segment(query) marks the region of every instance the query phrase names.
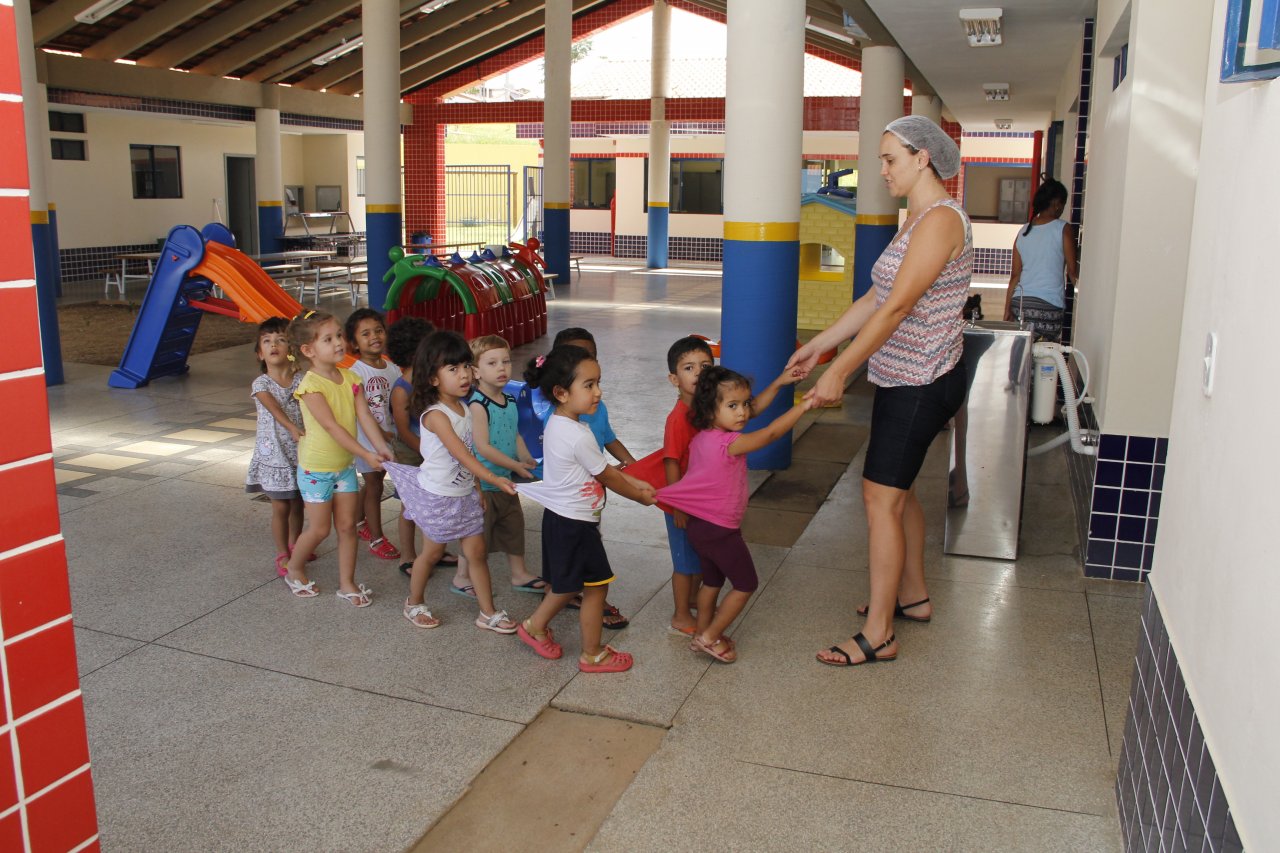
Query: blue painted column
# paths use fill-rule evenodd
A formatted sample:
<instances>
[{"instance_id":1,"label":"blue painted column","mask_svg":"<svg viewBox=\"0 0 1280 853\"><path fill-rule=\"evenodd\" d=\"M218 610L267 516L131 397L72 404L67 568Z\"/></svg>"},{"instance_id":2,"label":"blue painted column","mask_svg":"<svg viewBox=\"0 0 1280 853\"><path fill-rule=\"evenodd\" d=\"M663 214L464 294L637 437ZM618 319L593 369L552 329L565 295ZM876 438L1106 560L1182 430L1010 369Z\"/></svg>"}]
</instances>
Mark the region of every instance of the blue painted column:
<instances>
[{"instance_id":1,"label":"blue painted column","mask_svg":"<svg viewBox=\"0 0 1280 853\"><path fill-rule=\"evenodd\" d=\"M400 128L400 40L399 5L385 0L365 0L362 4L364 84L363 96L366 169L366 230L368 250L368 298L370 307L383 311L389 285L383 278L392 266L388 251L403 244Z\"/></svg>"},{"instance_id":2,"label":"blue painted column","mask_svg":"<svg viewBox=\"0 0 1280 853\"><path fill-rule=\"evenodd\" d=\"M862 87L859 111L858 193L855 223L854 301L872 288L871 271L876 261L895 235L898 227L900 202L891 196L880 174L879 148L885 125L903 114L904 58L899 48L888 46L868 46L863 49L862 64Z\"/></svg>"},{"instance_id":3,"label":"blue painted column","mask_svg":"<svg viewBox=\"0 0 1280 853\"><path fill-rule=\"evenodd\" d=\"M56 206L52 201L47 204L50 233L50 257L54 279L54 292L59 299L62 295L62 282L60 262L60 254L59 235L56 210Z\"/></svg>"},{"instance_id":4,"label":"blue painted column","mask_svg":"<svg viewBox=\"0 0 1280 853\"><path fill-rule=\"evenodd\" d=\"M255 109L256 156L255 161L255 190L257 198L258 222L258 253L265 254L283 251L284 245L281 239L284 233L283 206L283 179L280 125L280 112L278 108L278 88L274 85L263 85L263 100L270 105Z\"/></svg>"},{"instance_id":5,"label":"blue painted column","mask_svg":"<svg viewBox=\"0 0 1280 853\"><path fill-rule=\"evenodd\" d=\"M20 2L13 5L22 96L29 192L29 204L38 311L45 382L49 386L63 384L64 376L56 303L59 286L59 267L55 248L56 242L51 229L45 170L45 160L49 153L47 96L46 87L38 81L32 27L30 3Z\"/></svg>"},{"instance_id":6,"label":"blue painted column","mask_svg":"<svg viewBox=\"0 0 1280 853\"><path fill-rule=\"evenodd\" d=\"M556 285L571 285L570 265L571 196L570 187L571 81L572 0L548 0L545 4L545 65L543 198L544 202L544 256L549 270L557 275Z\"/></svg>"},{"instance_id":7,"label":"blue painted column","mask_svg":"<svg viewBox=\"0 0 1280 853\"><path fill-rule=\"evenodd\" d=\"M652 12L651 97L649 138L647 230L647 268L666 268L669 264L670 138L669 124L665 115L666 100L669 95L670 5L664 0L655 0Z\"/></svg>"},{"instance_id":8,"label":"blue painted column","mask_svg":"<svg viewBox=\"0 0 1280 853\"><path fill-rule=\"evenodd\" d=\"M800 196L801 192L805 0L728 0L728 54L724 190L725 199L722 306L722 364L751 377L756 387L761 389L781 372L795 348L798 293ZM790 435L747 457L752 469L789 468L791 457ZM793 393L784 389L771 406L754 419L749 429L761 427L793 406Z\"/></svg>"}]
</instances>

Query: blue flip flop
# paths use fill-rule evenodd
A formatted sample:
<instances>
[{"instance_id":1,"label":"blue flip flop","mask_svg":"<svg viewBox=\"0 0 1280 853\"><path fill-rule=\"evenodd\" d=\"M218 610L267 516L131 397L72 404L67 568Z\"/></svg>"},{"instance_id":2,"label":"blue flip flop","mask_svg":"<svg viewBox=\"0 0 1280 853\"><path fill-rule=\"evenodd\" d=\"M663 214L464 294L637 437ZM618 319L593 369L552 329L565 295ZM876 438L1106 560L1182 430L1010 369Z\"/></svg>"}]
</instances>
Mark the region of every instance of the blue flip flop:
<instances>
[{"instance_id":1,"label":"blue flip flop","mask_svg":"<svg viewBox=\"0 0 1280 853\"><path fill-rule=\"evenodd\" d=\"M523 584L511 584L512 591L543 595L548 591L548 586L543 578L534 578Z\"/></svg>"},{"instance_id":2,"label":"blue flip flop","mask_svg":"<svg viewBox=\"0 0 1280 853\"><path fill-rule=\"evenodd\" d=\"M461 587L451 584L450 585L449 591L454 594L462 597L466 597L473 600L477 598L473 586L469 585Z\"/></svg>"}]
</instances>

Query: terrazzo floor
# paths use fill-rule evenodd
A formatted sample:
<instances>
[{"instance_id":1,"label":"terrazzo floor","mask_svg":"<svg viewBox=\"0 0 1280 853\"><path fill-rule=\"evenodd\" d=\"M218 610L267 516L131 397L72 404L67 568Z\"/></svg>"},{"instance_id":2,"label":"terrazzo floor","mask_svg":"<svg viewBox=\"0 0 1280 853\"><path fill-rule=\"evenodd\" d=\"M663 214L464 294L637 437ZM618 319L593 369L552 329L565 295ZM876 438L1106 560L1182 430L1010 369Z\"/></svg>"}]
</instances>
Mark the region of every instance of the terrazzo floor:
<instances>
[{"instance_id":1,"label":"terrazzo floor","mask_svg":"<svg viewBox=\"0 0 1280 853\"><path fill-rule=\"evenodd\" d=\"M398 612L407 584L390 562L361 551L357 576L376 591L374 607L358 611L326 594L308 601L292 599L275 576L266 505L243 494L243 476L254 438L249 385L258 370L247 347L195 356L189 374L132 391L107 389L109 368L68 364L66 385L49 389L55 458L103 848L109 850L405 850L445 813L486 765L547 707L662 726L667 734L586 845L592 850L1105 850L1119 848L1112 789L1138 623L1140 586L1085 580L1076 557L1065 457L1057 453L1031 460L1021 560L1005 562L948 557L940 553L947 464L945 443L936 444L917 487L926 508L932 624L902 626L902 658L896 664L837 671L817 664L813 652L849 635L867 590L866 529L860 501L861 451L793 546L752 545L762 583L737 628L741 662L716 666L668 632L670 565L660 513L612 497L602 530L619 581L610 596L633 622L608 640L637 656L632 673L583 677L573 667L577 630L565 614L557 625L569 648L561 661L542 661L514 640L474 630L468 602L446 593L447 570L432 577L427 597L443 628L418 632ZM606 399L617 433L637 456L658 447L672 396L663 359L669 342L692 331L718 337L720 278L706 267L661 272L587 259L581 276L550 305L550 329L586 326L598 337ZM859 381L840 407L810 416L804 424L868 422L870 390ZM499 605L523 618L537 600L508 590L505 557L491 559ZM332 538L311 571L325 592L337 586ZM539 510L526 504L530 568L539 566ZM517 350L521 363L550 341ZM387 500L383 515L393 520L399 503ZM539 849L536 839L512 839L524 849Z\"/></svg>"}]
</instances>

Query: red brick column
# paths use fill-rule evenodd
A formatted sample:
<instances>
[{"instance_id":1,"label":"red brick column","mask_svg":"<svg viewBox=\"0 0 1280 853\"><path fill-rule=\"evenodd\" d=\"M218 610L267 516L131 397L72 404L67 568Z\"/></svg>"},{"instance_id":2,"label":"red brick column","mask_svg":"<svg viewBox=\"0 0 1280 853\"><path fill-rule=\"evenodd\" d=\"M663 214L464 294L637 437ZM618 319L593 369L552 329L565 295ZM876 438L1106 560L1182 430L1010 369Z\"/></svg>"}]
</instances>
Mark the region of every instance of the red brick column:
<instances>
[{"instance_id":1,"label":"red brick column","mask_svg":"<svg viewBox=\"0 0 1280 853\"><path fill-rule=\"evenodd\" d=\"M0 851L60 851L97 849L97 826L82 699L78 681L66 560L55 491L48 409L39 340L23 115L14 10L10 0L0 0L0 229L0 314L5 319L6 342L0 349L0 395L8 411L0 438L0 493L7 497L0 523L0 692Z\"/></svg>"}]
</instances>

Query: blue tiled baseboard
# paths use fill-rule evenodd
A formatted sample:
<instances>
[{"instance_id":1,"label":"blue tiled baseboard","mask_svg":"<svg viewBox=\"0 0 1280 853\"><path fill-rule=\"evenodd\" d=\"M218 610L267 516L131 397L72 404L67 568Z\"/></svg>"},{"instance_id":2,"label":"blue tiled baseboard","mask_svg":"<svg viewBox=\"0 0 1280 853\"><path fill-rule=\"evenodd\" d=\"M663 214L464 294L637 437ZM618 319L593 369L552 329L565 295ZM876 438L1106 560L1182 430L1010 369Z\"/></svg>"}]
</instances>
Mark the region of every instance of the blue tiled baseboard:
<instances>
[{"instance_id":1,"label":"blue tiled baseboard","mask_svg":"<svg viewBox=\"0 0 1280 853\"><path fill-rule=\"evenodd\" d=\"M674 260L684 260L718 262L723 261L722 238L704 238L671 236L669 240L669 259ZM620 234L615 236L614 251L615 257L630 258L647 258L647 235L626 235Z\"/></svg>"},{"instance_id":2,"label":"blue tiled baseboard","mask_svg":"<svg viewBox=\"0 0 1280 853\"><path fill-rule=\"evenodd\" d=\"M611 255L611 235L607 232L586 232L570 231L570 251L573 253L599 255Z\"/></svg>"},{"instance_id":3,"label":"blue tiled baseboard","mask_svg":"<svg viewBox=\"0 0 1280 853\"><path fill-rule=\"evenodd\" d=\"M974 251L974 265L973 270L974 274L995 275L1010 275L1012 267L1012 249L989 248L977 247Z\"/></svg>"},{"instance_id":4,"label":"blue tiled baseboard","mask_svg":"<svg viewBox=\"0 0 1280 853\"><path fill-rule=\"evenodd\" d=\"M1243 849L1230 808L1165 625L1154 590L1147 588L1116 785L1116 797L1125 851L1202 851L1206 853L1238 853Z\"/></svg>"}]
</instances>

